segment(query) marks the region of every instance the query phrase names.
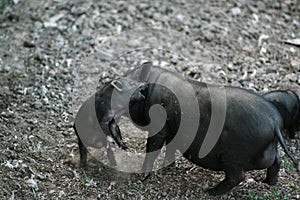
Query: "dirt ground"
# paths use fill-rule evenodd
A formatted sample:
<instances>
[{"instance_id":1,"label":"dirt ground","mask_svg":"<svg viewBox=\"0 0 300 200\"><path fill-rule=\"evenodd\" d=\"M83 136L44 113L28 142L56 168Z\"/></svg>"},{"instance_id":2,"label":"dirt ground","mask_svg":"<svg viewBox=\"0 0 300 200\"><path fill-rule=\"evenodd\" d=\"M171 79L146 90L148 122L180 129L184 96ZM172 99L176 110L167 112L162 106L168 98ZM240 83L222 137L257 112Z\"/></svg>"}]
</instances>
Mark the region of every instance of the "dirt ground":
<instances>
[{"instance_id":1,"label":"dirt ground","mask_svg":"<svg viewBox=\"0 0 300 200\"><path fill-rule=\"evenodd\" d=\"M78 167L79 155L76 137L73 132L72 124L79 105L104 82L125 73L130 67L135 67L146 60L151 60L156 64L178 72L195 79L212 83L222 83L251 89L260 93L277 89L292 89L300 95L300 46L293 39L300 38L300 2L296 0L234 1L195 1L191 0L159 1L115 1L47 0L43 1L27 0L0 0L0 7L0 164L0 199L300 199L300 183L299 174L281 149L282 163L278 185L272 186L262 183L265 176L265 170L248 172L244 181L226 194L218 197L209 196L205 191L224 178L224 173L210 171L194 165L182 158L176 161L176 166L166 171L158 170L147 180L142 183L140 174L124 173L105 167L100 160L91 156L88 169L84 172ZM121 123L121 129L124 134L125 141L132 150L143 152L145 141L133 138L141 132L124 119ZM285 139L289 149L299 162L300 158L300 131L294 139Z\"/></svg>"}]
</instances>

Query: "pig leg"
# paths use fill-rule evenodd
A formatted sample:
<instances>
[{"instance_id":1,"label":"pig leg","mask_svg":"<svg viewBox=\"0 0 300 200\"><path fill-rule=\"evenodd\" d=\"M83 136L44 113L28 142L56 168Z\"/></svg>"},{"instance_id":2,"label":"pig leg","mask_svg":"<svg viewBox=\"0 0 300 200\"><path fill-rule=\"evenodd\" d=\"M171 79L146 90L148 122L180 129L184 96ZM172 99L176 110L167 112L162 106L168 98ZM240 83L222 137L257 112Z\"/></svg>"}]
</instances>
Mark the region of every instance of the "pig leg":
<instances>
[{"instance_id":1,"label":"pig leg","mask_svg":"<svg viewBox=\"0 0 300 200\"><path fill-rule=\"evenodd\" d=\"M295 139L295 135L297 130L294 130L297 128L293 128L289 130L288 131L288 135L290 139Z\"/></svg>"},{"instance_id":2,"label":"pig leg","mask_svg":"<svg viewBox=\"0 0 300 200\"><path fill-rule=\"evenodd\" d=\"M277 152L276 153L276 157L274 163L268 168L267 169L267 174L266 179L262 182L264 182L270 185L275 185L277 183L278 179L278 173L280 169L280 167L281 161Z\"/></svg>"},{"instance_id":3,"label":"pig leg","mask_svg":"<svg viewBox=\"0 0 300 200\"><path fill-rule=\"evenodd\" d=\"M78 143L80 155L80 167L82 168L86 168L87 164L87 149L85 145L83 143L78 134L77 130L75 126L75 125L74 123L73 128L78 139Z\"/></svg>"},{"instance_id":4,"label":"pig leg","mask_svg":"<svg viewBox=\"0 0 300 200\"><path fill-rule=\"evenodd\" d=\"M166 149L166 152L163 164L163 166L168 166L173 167L175 164L175 153L176 149L170 147Z\"/></svg>"},{"instance_id":5,"label":"pig leg","mask_svg":"<svg viewBox=\"0 0 300 200\"><path fill-rule=\"evenodd\" d=\"M158 156L162 147L164 146L167 131L161 130L163 131L161 131L155 135L150 137L147 139L146 150L146 154L144 162L142 167L142 171L144 174L144 180L150 176L150 173L153 168L153 167L155 160Z\"/></svg>"},{"instance_id":6,"label":"pig leg","mask_svg":"<svg viewBox=\"0 0 300 200\"><path fill-rule=\"evenodd\" d=\"M276 184L276 183L278 179L278 174L280 167L280 163L281 163L278 152L277 146L278 142L274 141L264 150L264 152L260 155L259 155L254 159L253 164L251 168L259 169L263 169L267 168L267 174L266 178L263 182L268 183L266 184L272 185Z\"/></svg>"},{"instance_id":7,"label":"pig leg","mask_svg":"<svg viewBox=\"0 0 300 200\"><path fill-rule=\"evenodd\" d=\"M117 124L113 118L109 123L109 129L112 136L114 140L118 145L118 146L124 150L127 150L128 148L123 141L122 138L120 130Z\"/></svg>"},{"instance_id":8,"label":"pig leg","mask_svg":"<svg viewBox=\"0 0 300 200\"><path fill-rule=\"evenodd\" d=\"M115 159L114 153L112 149L113 148L113 144L112 143L108 141L107 144L107 148L106 146L107 152L107 156L110 163L113 167L117 166L117 163Z\"/></svg>"},{"instance_id":9,"label":"pig leg","mask_svg":"<svg viewBox=\"0 0 300 200\"><path fill-rule=\"evenodd\" d=\"M176 148L172 145L168 145L168 141L167 144L166 148L165 157L163 162L163 166L165 167L169 166L167 167L174 167L175 165L175 156Z\"/></svg>"},{"instance_id":10,"label":"pig leg","mask_svg":"<svg viewBox=\"0 0 300 200\"><path fill-rule=\"evenodd\" d=\"M228 170L224 170L225 172L225 179L222 181L216 186L215 187L208 190L206 191L211 195L219 195L224 194L237 185L243 180L244 180L244 170L235 166L231 166L233 167L226 169Z\"/></svg>"},{"instance_id":11,"label":"pig leg","mask_svg":"<svg viewBox=\"0 0 300 200\"><path fill-rule=\"evenodd\" d=\"M175 154L176 148L174 148L170 146L166 146L165 156L164 158L162 171L165 175L166 174L170 171L169 170L175 169Z\"/></svg>"},{"instance_id":12,"label":"pig leg","mask_svg":"<svg viewBox=\"0 0 300 200\"><path fill-rule=\"evenodd\" d=\"M86 168L87 164L87 150L86 146L82 143L81 139L78 136L78 143L80 154L80 167L82 168Z\"/></svg>"},{"instance_id":13,"label":"pig leg","mask_svg":"<svg viewBox=\"0 0 300 200\"><path fill-rule=\"evenodd\" d=\"M128 150L128 148L125 144L122 139L121 132L118 125L117 124L113 118L109 123L109 130L113 139L118 145L118 146L124 150ZM107 143L107 153L108 159L111 165L113 166L117 166L117 161L116 163L115 156L113 150L112 150L114 146L112 142L114 142L108 140Z\"/></svg>"}]
</instances>

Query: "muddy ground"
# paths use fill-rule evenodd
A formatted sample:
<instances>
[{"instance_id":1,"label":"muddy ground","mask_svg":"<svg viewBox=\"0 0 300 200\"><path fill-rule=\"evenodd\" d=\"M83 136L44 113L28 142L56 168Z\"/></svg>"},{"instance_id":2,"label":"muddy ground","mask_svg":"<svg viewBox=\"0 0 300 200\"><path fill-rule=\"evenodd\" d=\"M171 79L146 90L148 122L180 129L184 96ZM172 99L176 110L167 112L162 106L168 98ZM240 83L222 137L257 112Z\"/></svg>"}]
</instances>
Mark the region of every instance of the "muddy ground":
<instances>
[{"instance_id":1,"label":"muddy ground","mask_svg":"<svg viewBox=\"0 0 300 200\"><path fill-rule=\"evenodd\" d=\"M278 184L274 186L264 185L265 170L248 172L244 181L225 195L215 197L209 196L204 191L224 178L224 173L210 171L194 165L182 158L176 161L176 166L166 171L159 170L143 183L139 174L124 173L105 167L100 160L92 156L89 161L89 168L85 171L80 170L78 163L79 154L72 124L79 105L104 82L121 75L131 67L135 67L146 60L151 60L156 64L176 71L195 79L212 83L222 83L251 89L260 93L277 89L292 89L300 95L300 45L292 41L288 45L285 41L300 38L300 4L298 0L232 1L133 1L79 1L47 0L43 1L27 0L0 0L0 129L0 199L300 199L300 181L299 176L282 150L280 154L283 160ZM135 136L141 134L129 121L124 119L120 123L126 142L133 151L143 152L145 143L143 139ZM296 158L300 161L300 131L294 139L285 139L289 149Z\"/></svg>"}]
</instances>

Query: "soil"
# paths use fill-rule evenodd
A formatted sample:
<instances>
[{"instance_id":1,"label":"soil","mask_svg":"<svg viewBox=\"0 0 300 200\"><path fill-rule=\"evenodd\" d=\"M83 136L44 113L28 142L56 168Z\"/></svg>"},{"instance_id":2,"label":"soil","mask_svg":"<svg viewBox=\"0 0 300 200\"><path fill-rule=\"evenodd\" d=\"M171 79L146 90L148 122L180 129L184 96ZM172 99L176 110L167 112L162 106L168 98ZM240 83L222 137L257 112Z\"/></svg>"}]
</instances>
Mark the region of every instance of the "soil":
<instances>
[{"instance_id":1,"label":"soil","mask_svg":"<svg viewBox=\"0 0 300 200\"><path fill-rule=\"evenodd\" d=\"M173 167L155 172L143 182L140 174L120 172L104 165L101 159L91 155L88 164L88 169L84 171L79 168L79 154L76 137L72 128L74 117L82 102L106 81L124 74L129 68L139 66L144 60L150 60L156 64L176 71L197 80L212 83L219 83L246 88L261 93L277 89L292 89L300 96L300 50L299 46L300 30L300 3L296 0L276 1L272 0L256 1L195 1L191 0L153 1L79 1L47 0L43 1L31 0L0 0L0 145L0 199L300 199L300 176L280 147L282 163L279 175L279 181L274 187L261 182L265 176L265 170L247 172L245 180L226 194L216 197L208 195L205 190L217 184L225 175L221 172L214 172L194 165L182 158L178 159ZM126 119L122 119L120 123L124 139L132 151L143 152L145 145L144 134L136 128ZM284 139L291 153L300 161L300 132L298 131L295 139Z\"/></svg>"}]
</instances>

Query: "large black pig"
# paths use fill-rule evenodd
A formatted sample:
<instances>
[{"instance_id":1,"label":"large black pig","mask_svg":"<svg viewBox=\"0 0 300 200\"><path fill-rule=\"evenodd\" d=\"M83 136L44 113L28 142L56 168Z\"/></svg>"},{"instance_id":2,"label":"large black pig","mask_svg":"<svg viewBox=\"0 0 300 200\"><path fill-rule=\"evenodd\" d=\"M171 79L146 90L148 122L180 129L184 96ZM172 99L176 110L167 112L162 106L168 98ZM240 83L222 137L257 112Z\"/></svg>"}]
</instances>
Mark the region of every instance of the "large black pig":
<instances>
[{"instance_id":1,"label":"large black pig","mask_svg":"<svg viewBox=\"0 0 300 200\"><path fill-rule=\"evenodd\" d=\"M132 101L138 102L145 97L139 92L138 88L144 89L143 88L145 84L126 78L119 78L108 83L102 88L84 102L80 108L76 116L73 128L78 138L78 143L80 154L80 163L81 167L86 167L87 163L87 147L99 148L103 147L107 147L107 155L111 165L115 166L116 163L113 152L111 148L111 143L107 143L107 137L112 137L121 149L127 149L127 148L122 139L120 131L116 121L128 108L129 103Z\"/></svg>"},{"instance_id":2,"label":"large black pig","mask_svg":"<svg viewBox=\"0 0 300 200\"><path fill-rule=\"evenodd\" d=\"M209 194L214 195L224 194L244 180L244 173L250 170L267 168L266 183L272 185L277 182L280 165L280 159L277 148L278 140L285 152L292 160L294 164L299 165L288 150L282 137L283 122L280 114L274 106L260 95L248 90L235 87L207 84L184 78L177 73L153 66L151 62L146 62L141 67L128 72L126 76L149 84L147 88L140 90L145 99L131 104L129 109L130 117L135 124L149 131L146 147L146 155L142 169L146 176L152 170L154 162L163 146L166 145L165 164L174 161L174 153L176 149L180 150L185 158L202 167L217 171L224 171L226 176L218 185L208 190ZM155 105L159 105L166 111L156 110L159 114L151 113L151 108ZM185 127L181 128L181 123L185 123ZM157 129L155 125L163 127ZM148 125L154 122L154 126ZM196 99L197 105L193 104ZM196 114L200 111L199 117ZM165 124L161 125L162 120Z\"/></svg>"},{"instance_id":3,"label":"large black pig","mask_svg":"<svg viewBox=\"0 0 300 200\"><path fill-rule=\"evenodd\" d=\"M278 110L282 117L285 129L288 130L288 134L290 138L295 138L295 133L300 126L300 101L298 95L294 92L290 90L279 90L275 91L272 91L264 94L263 96L275 106Z\"/></svg>"}]
</instances>

